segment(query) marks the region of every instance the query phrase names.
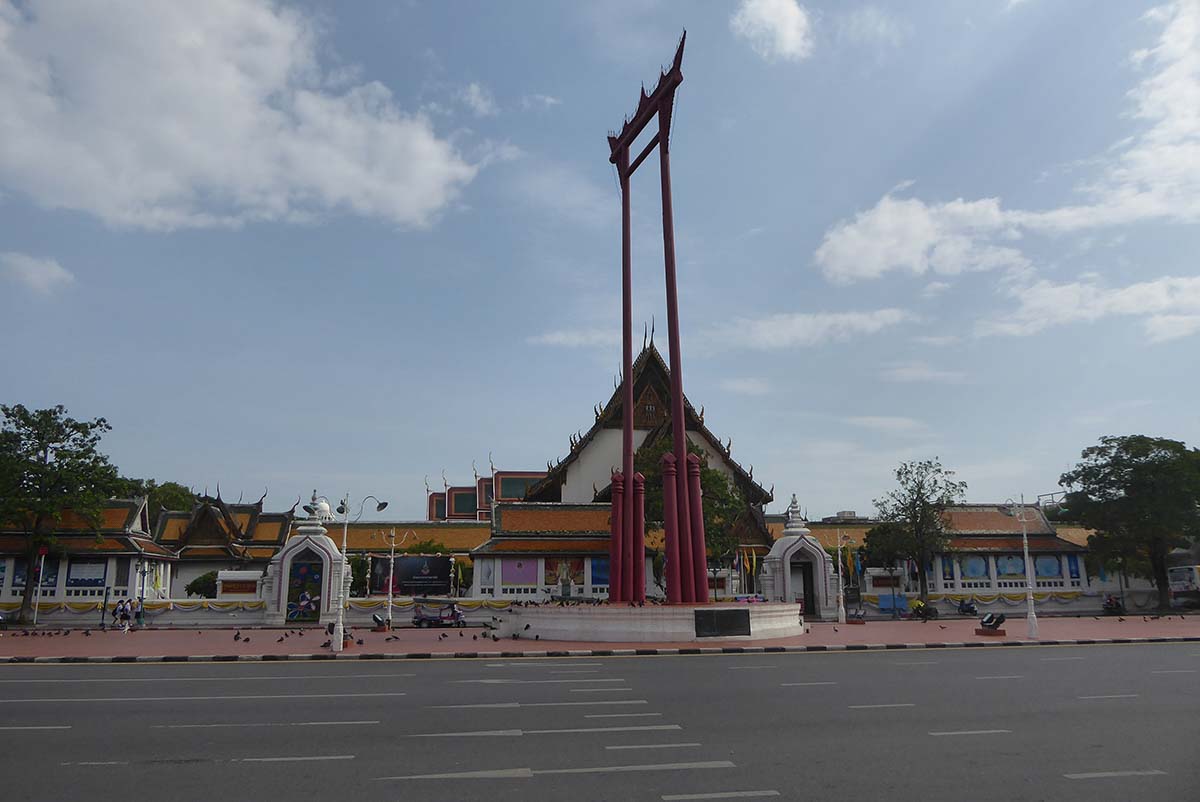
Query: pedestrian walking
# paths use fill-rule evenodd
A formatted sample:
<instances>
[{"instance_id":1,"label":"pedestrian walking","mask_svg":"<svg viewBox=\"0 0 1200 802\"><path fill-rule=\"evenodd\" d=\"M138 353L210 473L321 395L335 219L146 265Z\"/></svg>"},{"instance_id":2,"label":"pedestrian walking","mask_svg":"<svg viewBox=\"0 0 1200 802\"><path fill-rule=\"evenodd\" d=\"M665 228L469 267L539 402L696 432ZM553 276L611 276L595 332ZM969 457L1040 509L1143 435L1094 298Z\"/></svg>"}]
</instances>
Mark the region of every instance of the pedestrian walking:
<instances>
[{"instance_id":1,"label":"pedestrian walking","mask_svg":"<svg viewBox=\"0 0 1200 802\"><path fill-rule=\"evenodd\" d=\"M142 603L141 599L133 599L130 603L130 608L131 618L136 626L141 619L142 607Z\"/></svg>"},{"instance_id":2,"label":"pedestrian walking","mask_svg":"<svg viewBox=\"0 0 1200 802\"><path fill-rule=\"evenodd\" d=\"M130 614L131 604L129 600L121 600L118 605L119 617L121 624L122 632L129 633L131 616Z\"/></svg>"}]
</instances>

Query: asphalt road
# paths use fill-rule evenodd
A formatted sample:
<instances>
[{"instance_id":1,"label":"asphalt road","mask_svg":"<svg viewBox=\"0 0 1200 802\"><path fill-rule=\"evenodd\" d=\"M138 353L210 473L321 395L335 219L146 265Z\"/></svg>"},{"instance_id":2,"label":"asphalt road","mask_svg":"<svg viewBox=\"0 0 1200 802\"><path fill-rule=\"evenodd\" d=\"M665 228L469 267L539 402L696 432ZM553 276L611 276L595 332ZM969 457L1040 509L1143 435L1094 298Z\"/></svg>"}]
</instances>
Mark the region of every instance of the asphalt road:
<instances>
[{"instance_id":1,"label":"asphalt road","mask_svg":"<svg viewBox=\"0 0 1200 802\"><path fill-rule=\"evenodd\" d=\"M158 798L166 800L356 798L376 800L674 800L703 799L1072 800L1200 800L1200 647L1196 644L669 657L189 664L0 665L0 798L11 800Z\"/></svg>"}]
</instances>

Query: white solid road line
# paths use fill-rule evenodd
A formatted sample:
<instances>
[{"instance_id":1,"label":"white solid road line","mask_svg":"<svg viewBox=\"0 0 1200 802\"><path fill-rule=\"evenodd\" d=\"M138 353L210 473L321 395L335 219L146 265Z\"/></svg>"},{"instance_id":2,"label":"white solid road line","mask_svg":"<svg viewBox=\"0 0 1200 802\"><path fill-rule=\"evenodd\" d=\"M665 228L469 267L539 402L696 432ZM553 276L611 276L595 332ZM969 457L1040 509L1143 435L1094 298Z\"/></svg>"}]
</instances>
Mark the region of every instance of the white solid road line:
<instances>
[{"instance_id":1,"label":"white solid road line","mask_svg":"<svg viewBox=\"0 0 1200 802\"><path fill-rule=\"evenodd\" d=\"M129 761L83 761L79 762L63 762L58 765L62 766L99 766L122 765L129 765Z\"/></svg>"},{"instance_id":2,"label":"white solid road line","mask_svg":"<svg viewBox=\"0 0 1200 802\"><path fill-rule=\"evenodd\" d=\"M678 724L662 725L622 726L585 728L570 728L529 730L515 729L412 734L406 737L419 738L465 737L488 736L519 737L525 735L599 733L647 731L678 731L683 728Z\"/></svg>"},{"instance_id":3,"label":"white solid road line","mask_svg":"<svg viewBox=\"0 0 1200 802\"><path fill-rule=\"evenodd\" d=\"M1166 771L1156 770L1131 770L1129 771L1113 771L1084 773L1066 774L1062 775L1067 779L1076 780L1110 778L1137 776L1153 776L1166 775Z\"/></svg>"},{"instance_id":4,"label":"white solid road line","mask_svg":"<svg viewBox=\"0 0 1200 802\"><path fill-rule=\"evenodd\" d=\"M1197 673L1197 669L1172 669L1168 670L1155 670L1150 673L1154 674L1172 674L1193 673Z\"/></svg>"},{"instance_id":5,"label":"white solid road line","mask_svg":"<svg viewBox=\"0 0 1200 802\"><path fill-rule=\"evenodd\" d=\"M0 726L0 731L11 731L48 730L57 730L72 729L71 725L37 725L21 726L14 725L10 726Z\"/></svg>"},{"instance_id":6,"label":"white solid road line","mask_svg":"<svg viewBox=\"0 0 1200 802\"><path fill-rule=\"evenodd\" d=\"M527 680L500 678L485 678L483 679L455 680L450 682L457 684L477 684L500 685L527 684L566 684L589 683L619 683L627 681L621 678L595 678Z\"/></svg>"},{"instance_id":7,"label":"white solid road line","mask_svg":"<svg viewBox=\"0 0 1200 802\"><path fill-rule=\"evenodd\" d=\"M527 707L585 706L616 705L635 705L648 704L647 700L599 700L595 701L576 701L527 703L515 702L485 703L429 706L433 709L512 709Z\"/></svg>"},{"instance_id":8,"label":"white solid road line","mask_svg":"<svg viewBox=\"0 0 1200 802\"><path fill-rule=\"evenodd\" d=\"M776 665L750 665L746 666L729 666L727 670L744 670L767 669L774 669L780 667Z\"/></svg>"},{"instance_id":9,"label":"white solid road line","mask_svg":"<svg viewBox=\"0 0 1200 802\"><path fill-rule=\"evenodd\" d=\"M583 717L589 719L608 718L644 717L660 717L664 714L660 712L639 712L637 713L620 713L598 714L587 714Z\"/></svg>"},{"instance_id":10,"label":"white solid road line","mask_svg":"<svg viewBox=\"0 0 1200 802\"><path fill-rule=\"evenodd\" d=\"M347 693L301 694L252 695L206 696L130 697L68 698L50 698L0 699L0 704L27 703L65 703L88 702L148 702L171 701L211 701L234 700L293 699L332 698L396 697L408 695L403 692L381 692L377 693Z\"/></svg>"},{"instance_id":11,"label":"white solid road line","mask_svg":"<svg viewBox=\"0 0 1200 802\"><path fill-rule=\"evenodd\" d=\"M992 729L988 730L945 731L931 731L927 734L931 736L965 736L995 734L1008 734L1013 731L1006 729Z\"/></svg>"},{"instance_id":12,"label":"white solid road line","mask_svg":"<svg viewBox=\"0 0 1200 802\"><path fill-rule=\"evenodd\" d=\"M939 661L893 661L893 665L914 666L936 665Z\"/></svg>"},{"instance_id":13,"label":"white solid road line","mask_svg":"<svg viewBox=\"0 0 1200 802\"><path fill-rule=\"evenodd\" d=\"M992 680L1015 679L1024 678L1024 675L995 675L991 676L979 676L975 678L978 680Z\"/></svg>"},{"instance_id":14,"label":"white solid road line","mask_svg":"<svg viewBox=\"0 0 1200 802\"><path fill-rule=\"evenodd\" d=\"M77 679L55 678L38 679L34 678L8 679L0 679L0 683L68 683L75 684L98 683L184 682L196 682L215 681L238 682L250 680L303 680L318 679L338 680L356 678L391 678L414 677L416 674L389 674L372 673L368 674L324 675L281 675L259 676L234 675L214 677L153 677L141 678L132 676L116 678L83 678Z\"/></svg>"},{"instance_id":15,"label":"white solid road line","mask_svg":"<svg viewBox=\"0 0 1200 802\"><path fill-rule=\"evenodd\" d=\"M836 685L838 682L830 681L812 681L808 682L803 682L781 683L781 687L821 686Z\"/></svg>"},{"instance_id":16,"label":"white solid road line","mask_svg":"<svg viewBox=\"0 0 1200 802\"><path fill-rule=\"evenodd\" d=\"M1124 699L1125 698L1137 698L1139 694L1111 694L1109 695L1092 695L1078 696L1077 699L1084 700Z\"/></svg>"},{"instance_id":17,"label":"white solid road line","mask_svg":"<svg viewBox=\"0 0 1200 802\"><path fill-rule=\"evenodd\" d=\"M672 802L688 800L704 800L719 799L775 797L780 796L779 792L774 790L759 790L757 791L739 791L686 794L679 794L663 795L659 798L667 802Z\"/></svg>"},{"instance_id":18,"label":"white solid road line","mask_svg":"<svg viewBox=\"0 0 1200 802\"><path fill-rule=\"evenodd\" d=\"M571 670L558 670L548 672L551 674L589 674L600 673L599 669L573 669Z\"/></svg>"},{"instance_id":19,"label":"white solid road line","mask_svg":"<svg viewBox=\"0 0 1200 802\"><path fill-rule=\"evenodd\" d=\"M597 688L575 689L570 689L570 693L597 693L620 692L632 692L632 689L627 687L620 688Z\"/></svg>"},{"instance_id":20,"label":"white solid road line","mask_svg":"<svg viewBox=\"0 0 1200 802\"><path fill-rule=\"evenodd\" d=\"M374 779L384 781L403 780L448 779L486 779L531 778L537 775L646 772L730 768L737 767L730 761L706 761L700 762L575 768L534 770L529 768L515 768L462 772L399 776L379 777Z\"/></svg>"},{"instance_id":21,"label":"white solid road line","mask_svg":"<svg viewBox=\"0 0 1200 802\"><path fill-rule=\"evenodd\" d=\"M234 758L229 762L298 762L336 760L345 760L354 759L355 755L328 755L326 756L294 756L272 757L238 758Z\"/></svg>"},{"instance_id":22,"label":"white solid road line","mask_svg":"<svg viewBox=\"0 0 1200 802\"><path fill-rule=\"evenodd\" d=\"M691 743L676 743L654 744L613 745L604 747L607 750L655 749L682 748L699 747L703 744L696 742Z\"/></svg>"},{"instance_id":23,"label":"white solid road line","mask_svg":"<svg viewBox=\"0 0 1200 802\"><path fill-rule=\"evenodd\" d=\"M915 707L915 703L891 703L889 704L872 704L848 705L849 709L867 709L890 708L898 708Z\"/></svg>"},{"instance_id":24,"label":"white solid road line","mask_svg":"<svg viewBox=\"0 0 1200 802\"><path fill-rule=\"evenodd\" d=\"M1039 658L1043 661L1081 661L1086 658L1079 656L1073 656L1071 657L1055 657Z\"/></svg>"},{"instance_id":25,"label":"white solid road line","mask_svg":"<svg viewBox=\"0 0 1200 802\"><path fill-rule=\"evenodd\" d=\"M322 721L300 722L260 723L219 723L195 724L151 725L151 728L174 729L203 728L229 728L252 727L279 727L302 726L349 726L376 725L382 722L378 720L356 720L352 721Z\"/></svg>"}]
</instances>

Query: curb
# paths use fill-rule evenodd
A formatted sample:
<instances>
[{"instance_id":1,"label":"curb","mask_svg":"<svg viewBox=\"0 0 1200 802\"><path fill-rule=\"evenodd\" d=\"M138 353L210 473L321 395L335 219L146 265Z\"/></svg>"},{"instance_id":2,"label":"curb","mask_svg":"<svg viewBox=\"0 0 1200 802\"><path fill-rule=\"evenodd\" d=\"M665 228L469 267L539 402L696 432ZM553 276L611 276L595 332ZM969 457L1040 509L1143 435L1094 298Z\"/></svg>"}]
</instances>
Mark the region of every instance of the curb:
<instances>
[{"instance_id":1,"label":"curb","mask_svg":"<svg viewBox=\"0 0 1200 802\"><path fill-rule=\"evenodd\" d=\"M594 649L579 650L502 651L382 653L344 653L224 655L28 656L12 656L0 659L0 664L34 664L220 662L248 662L348 660L493 659L587 657L802 653L908 650L956 648L990 648L1011 647L1161 643L1199 643L1200 636L1171 636L1092 639L1023 640L866 644L830 644L806 646L750 646Z\"/></svg>"}]
</instances>

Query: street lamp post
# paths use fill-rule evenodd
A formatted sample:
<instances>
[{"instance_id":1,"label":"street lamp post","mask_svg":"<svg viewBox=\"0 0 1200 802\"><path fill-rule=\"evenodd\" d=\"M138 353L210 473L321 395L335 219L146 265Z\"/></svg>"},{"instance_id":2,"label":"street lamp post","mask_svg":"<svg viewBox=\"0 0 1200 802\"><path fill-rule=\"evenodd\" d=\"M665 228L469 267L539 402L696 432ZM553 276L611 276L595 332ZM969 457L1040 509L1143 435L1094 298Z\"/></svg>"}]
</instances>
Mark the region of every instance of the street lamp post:
<instances>
[{"instance_id":1,"label":"street lamp post","mask_svg":"<svg viewBox=\"0 0 1200 802\"><path fill-rule=\"evenodd\" d=\"M344 611L346 602L345 576L346 572L348 537L350 497L348 491L336 510L343 515L343 538L341 550L342 556L341 567L338 586L338 606L333 641L331 645L334 652L341 652L344 647ZM361 518L367 501L373 499L376 503L376 513L386 509L388 503L372 495L368 495L362 500L355 522Z\"/></svg>"},{"instance_id":2,"label":"street lamp post","mask_svg":"<svg viewBox=\"0 0 1200 802\"><path fill-rule=\"evenodd\" d=\"M1038 638L1038 623L1035 610L1033 593L1034 589L1033 569L1031 564L1028 540L1026 510L1022 493L1020 499L1020 512L1016 515L1022 526L1023 553L1026 585L1027 619L1027 637L1034 639ZM1010 506L1015 508L1016 504L1010 497L1008 501Z\"/></svg>"},{"instance_id":3,"label":"street lamp post","mask_svg":"<svg viewBox=\"0 0 1200 802\"><path fill-rule=\"evenodd\" d=\"M144 626L144 604L145 584L146 576L149 570L147 560L143 557L138 560L137 567L137 571L139 575L139 592L138 601L139 601L136 619L136 623L139 628Z\"/></svg>"},{"instance_id":4,"label":"street lamp post","mask_svg":"<svg viewBox=\"0 0 1200 802\"><path fill-rule=\"evenodd\" d=\"M390 546L390 553L388 583L387 606L386 622L389 632L392 627L392 618L394 583L393 585L394 571L394 563L396 543L396 534L394 526L388 535L384 536L389 538ZM409 535L414 533L411 531L406 532L400 542L402 544L406 541Z\"/></svg>"},{"instance_id":5,"label":"street lamp post","mask_svg":"<svg viewBox=\"0 0 1200 802\"><path fill-rule=\"evenodd\" d=\"M837 569L838 581L837 604L837 618L839 623L845 624L847 619L846 614L844 598L844 590L843 575L844 571L841 553L843 542L843 538L840 528L837 531Z\"/></svg>"}]
</instances>

